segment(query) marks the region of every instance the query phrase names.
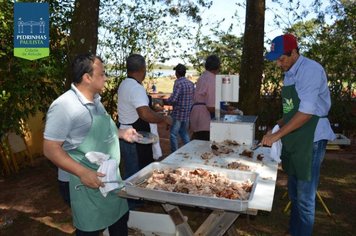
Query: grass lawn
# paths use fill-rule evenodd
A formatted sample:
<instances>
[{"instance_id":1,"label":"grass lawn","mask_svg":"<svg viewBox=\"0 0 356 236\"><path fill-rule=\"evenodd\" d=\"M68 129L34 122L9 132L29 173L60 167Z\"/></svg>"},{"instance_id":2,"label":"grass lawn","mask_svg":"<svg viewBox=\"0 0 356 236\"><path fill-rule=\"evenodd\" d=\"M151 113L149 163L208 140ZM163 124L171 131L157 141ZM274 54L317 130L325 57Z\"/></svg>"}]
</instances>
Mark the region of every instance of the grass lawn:
<instances>
[{"instance_id":1,"label":"grass lawn","mask_svg":"<svg viewBox=\"0 0 356 236\"><path fill-rule=\"evenodd\" d=\"M172 93L173 89L173 87L175 80L175 76L174 78L170 77L159 77L161 78L154 79L157 89L157 93L167 94L168 93ZM150 86L148 84L151 82L147 79L145 79L143 83L145 88L150 88ZM193 76L191 80L194 84L196 82L198 78L197 76ZM150 89L147 89L149 93L150 91L151 93Z\"/></svg>"}]
</instances>

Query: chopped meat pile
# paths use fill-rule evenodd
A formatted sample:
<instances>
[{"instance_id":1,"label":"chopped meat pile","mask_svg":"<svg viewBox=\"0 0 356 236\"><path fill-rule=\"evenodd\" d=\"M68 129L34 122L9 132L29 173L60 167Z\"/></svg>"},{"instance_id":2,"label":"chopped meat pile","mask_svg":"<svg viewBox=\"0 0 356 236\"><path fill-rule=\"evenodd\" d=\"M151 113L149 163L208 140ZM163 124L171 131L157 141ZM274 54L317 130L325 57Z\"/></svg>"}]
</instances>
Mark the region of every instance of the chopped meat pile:
<instances>
[{"instance_id":1,"label":"chopped meat pile","mask_svg":"<svg viewBox=\"0 0 356 236\"><path fill-rule=\"evenodd\" d=\"M245 156L251 158L253 157L253 151L248 150L244 150L243 152L238 155Z\"/></svg>"},{"instance_id":2,"label":"chopped meat pile","mask_svg":"<svg viewBox=\"0 0 356 236\"><path fill-rule=\"evenodd\" d=\"M251 168L247 165L243 164L239 162L232 162L228 164L227 167L229 169L237 169L245 171L249 171L250 169Z\"/></svg>"},{"instance_id":3,"label":"chopped meat pile","mask_svg":"<svg viewBox=\"0 0 356 236\"><path fill-rule=\"evenodd\" d=\"M241 145L237 142L238 141L227 139L226 140L225 139L223 143L227 145L233 146L237 146Z\"/></svg>"},{"instance_id":4,"label":"chopped meat pile","mask_svg":"<svg viewBox=\"0 0 356 236\"><path fill-rule=\"evenodd\" d=\"M219 156L221 154L228 154L234 152L233 149L226 146L220 143L218 143L214 141L213 142L211 146L212 152L215 154L213 155Z\"/></svg>"},{"instance_id":5,"label":"chopped meat pile","mask_svg":"<svg viewBox=\"0 0 356 236\"><path fill-rule=\"evenodd\" d=\"M264 154L260 153L262 154L258 154L257 157L257 159L260 161L262 161L264 157Z\"/></svg>"},{"instance_id":6,"label":"chopped meat pile","mask_svg":"<svg viewBox=\"0 0 356 236\"><path fill-rule=\"evenodd\" d=\"M181 152L175 153L178 155L182 155L183 158L189 158L190 157L189 153Z\"/></svg>"},{"instance_id":7,"label":"chopped meat pile","mask_svg":"<svg viewBox=\"0 0 356 236\"><path fill-rule=\"evenodd\" d=\"M149 189L162 190L166 191L183 193L195 195L233 199L247 200L252 189L252 183L250 180L243 182L232 181L224 175L219 173L215 173L199 168L192 170L182 168L159 170L154 170L152 174L142 186Z\"/></svg>"},{"instance_id":8,"label":"chopped meat pile","mask_svg":"<svg viewBox=\"0 0 356 236\"><path fill-rule=\"evenodd\" d=\"M202 159L205 160L211 159L213 157L213 153L211 152L204 152L201 156Z\"/></svg>"}]
</instances>

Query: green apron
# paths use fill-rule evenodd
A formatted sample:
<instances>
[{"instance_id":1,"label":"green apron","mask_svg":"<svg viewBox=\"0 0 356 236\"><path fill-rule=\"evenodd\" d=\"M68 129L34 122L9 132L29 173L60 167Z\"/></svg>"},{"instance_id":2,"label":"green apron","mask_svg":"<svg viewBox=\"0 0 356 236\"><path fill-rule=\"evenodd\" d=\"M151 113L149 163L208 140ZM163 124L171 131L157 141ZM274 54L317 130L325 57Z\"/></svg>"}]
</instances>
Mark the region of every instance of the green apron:
<instances>
[{"instance_id":1,"label":"green apron","mask_svg":"<svg viewBox=\"0 0 356 236\"><path fill-rule=\"evenodd\" d=\"M298 179L307 181L311 179L311 171L313 148L313 143L315 130L320 117L313 115L311 119L304 124L304 125L283 137L282 138L282 148L281 157L283 170L289 175L295 175ZM282 87L281 93L283 101L283 120L286 125L291 119L298 111L300 100L294 85Z\"/></svg>"},{"instance_id":2,"label":"green apron","mask_svg":"<svg viewBox=\"0 0 356 236\"><path fill-rule=\"evenodd\" d=\"M117 195L117 191L111 191L105 198L101 193L99 189L95 189L84 186L77 190L74 189L75 186L82 183L76 175L70 175L70 195L74 226L83 231L94 231L103 229L111 225L120 219L128 210L127 200L121 198ZM111 159L116 159L119 166L120 158L120 151L117 127L108 114L98 116L92 114L92 126L82 144L77 148L68 152L69 155L76 161L85 167L95 171L100 167L97 165L89 162L85 155L87 152L94 151L109 154ZM117 175L117 179L121 180L120 171L118 167Z\"/></svg>"}]
</instances>

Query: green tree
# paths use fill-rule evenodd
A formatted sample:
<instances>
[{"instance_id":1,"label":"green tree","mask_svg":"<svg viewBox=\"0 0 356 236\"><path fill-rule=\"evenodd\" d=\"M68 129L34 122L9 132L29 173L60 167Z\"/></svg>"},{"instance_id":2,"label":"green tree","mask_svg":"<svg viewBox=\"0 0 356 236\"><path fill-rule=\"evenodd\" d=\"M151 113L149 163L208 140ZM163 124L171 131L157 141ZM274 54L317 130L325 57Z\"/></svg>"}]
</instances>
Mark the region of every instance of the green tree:
<instances>
[{"instance_id":1,"label":"green tree","mask_svg":"<svg viewBox=\"0 0 356 236\"><path fill-rule=\"evenodd\" d=\"M239 73L241 63L242 47L242 39L236 36L226 32L222 31L214 31L214 37L204 36L198 36L201 35L198 31L195 48L198 51L194 54L190 54L186 55L189 59L193 66L198 72L202 72L204 69L203 65L207 57L212 54L218 55L221 61L221 65L220 74L235 74Z\"/></svg>"},{"instance_id":2,"label":"green tree","mask_svg":"<svg viewBox=\"0 0 356 236\"><path fill-rule=\"evenodd\" d=\"M265 4L265 0L247 0L245 28L243 42L243 50L240 74L240 98L239 100L240 108L246 115L256 115L258 112L260 96L260 90L263 70L264 28Z\"/></svg>"},{"instance_id":3,"label":"green tree","mask_svg":"<svg viewBox=\"0 0 356 236\"><path fill-rule=\"evenodd\" d=\"M356 129L356 115L355 110L356 72L356 45L355 41L356 35L355 29L356 23L356 3L348 1L336 1L329 9L337 18L335 22L331 25L319 25L315 35L316 41L304 55L313 58L322 64L325 68L328 75L329 85L331 92L333 106L332 107L329 114L330 119L334 126L335 131L350 133Z\"/></svg>"},{"instance_id":4,"label":"green tree","mask_svg":"<svg viewBox=\"0 0 356 236\"><path fill-rule=\"evenodd\" d=\"M72 82L72 78L70 65L75 56L79 54L87 53L91 53L96 54L98 39L99 13L100 0L75 0L74 5L74 11L71 20L70 32L69 41L68 62L66 82L65 89L69 89Z\"/></svg>"},{"instance_id":5,"label":"green tree","mask_svg":"<svg viewBox=\"0 0 356 236\"><path fill-rule=\"evenodd\" d=\"M13 26L14 28L13 15L14 3L10 1L4 1L0 3L0 10L1 28L0 35L1 41L0 64L0 71L1 75L0 82L0 91L5 91L6 96L6 100L2 99L1 105L0 134L1 137L9 131L13 131L22 134L24 126L19 125L28 119L28 117L35 114L39 111L46 111L49 105L58 94L62 92L64 84L63 72L66 64L65 60L66 54L66 45L67 35L65 31L67 24L63 17L67 14L69 7L68 3L64 1L60 4L56 1L50 1L50 16L53 22L50 31L50 56L34 61L30 61L19 58L13 57Z\"/></svg>"},{"instance_id":6,"label":"green tree","mask_svg":"<svg viewBox=\"0 0 356 236\"><path fill-rule=\"evenodd\" d=\"M345 0L335 0L331 1L324 10L320 9L322 1L316 0L309 7L310 10L302 7L300 1L290 1L288 7L289 11L285 11L287 15L276 15L278 26L283 28L285 32L289 32L296 35L299 42L301 54L317 61L325 68L328 78L332 101L332 106L329 114L329 118L334 126L335 132L342 132L351 133L356 129L355 108L355 97L356 75L355 77L356 59L355 29L356 21L356 5L354 2ZM262 84L262 92L267 95L266 99L271 98L271 101L279 101L280 91L280 87L283 76L280 72L275 70L273 63L265 62L265 77ZM327 16L331 16L335 21L331 24L325 23ZM303 20L311 13L316 13L315 17L307 21ZM271 124L272 120L265 120L266 124ZM295 21L289 19L290 14ZM276 111L273 113L280 113L280 111ZM271 113L264 110L265 113ZM264 118L267 116L259 116Z\"/></svg>"},{"instance_id":7,"label":"green tree","mask_svg":"<svg viewBox=\"0 0 356 236\"><path fill-rule=\"evenodd\" d=\"M108 63L107 69L111 79L107 82L105 91L103 94L103 100L108 111L116 120L117 94L117 89L121 81L126 75L125 60L127 56L133 53L140 53L146 58L149 81L155 78L149 74L153 69L154 64L163 63L172 57L172 53L168 48L180 48L185 39L189 39L191 28L201 20L199 14L199 7L210 7L208 1L197 1L196 3L189 1L167 1L159 2L152 0L137 0L124 2L116 0L106 0L102 6L100 16L100 31L102 36L99 39L99 50L102 56ZM188 28L181 20L182 18L191 23Z\"/></svg>"}]
</instances>

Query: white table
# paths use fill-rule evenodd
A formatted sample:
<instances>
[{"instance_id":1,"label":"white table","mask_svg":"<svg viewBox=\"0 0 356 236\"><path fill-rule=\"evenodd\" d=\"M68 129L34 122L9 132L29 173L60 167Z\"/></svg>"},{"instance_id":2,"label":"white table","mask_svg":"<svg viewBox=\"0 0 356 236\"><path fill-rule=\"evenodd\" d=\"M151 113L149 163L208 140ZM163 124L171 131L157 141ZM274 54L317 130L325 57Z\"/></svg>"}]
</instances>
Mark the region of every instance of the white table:
<instances>
[{"instance_id":1,"label":"white table","mask_svg":"<svg viewBox=\"0 0 356 236\"><path fill-rule=\"evenodd\" d=\"M259 175L253 199L249 203L248 209L253 210L258 210L271 211L273 202L274 195L277 176L278 164L277 162L271 160L269 156L270 148L261 147L254 151L253 158L249 158L238 155L244 150L250 147L242 145L234 147L234 153L226 154L214 157L208 160L203 160L200 155L206 152L211 152L211 142L209 141L192 140L192 141L182 147L170 155L161 162L166 163L171 163L178 164L181 162L188 163L188 162L220 167L226 167L228 163L235 162L237 161L250 166L252 171L256 171ZM257 160L257 154L264 154L264 158L262 162Z\"/></svg>"},{"instance_id":2,"label":"white table","mask_svg":"<svg viewBox=\"0 0 356 236\"><path fill-rule=\"evenodd\" d=\"M244 157L239 155L244 150L250 148L247 146L228 146L235 151L232 153L215 156L208 160L202 160L201 155L205 152L211 152L211 142L207 141L193 140L165 158L162 162L165 163L177 164L184 163L200 164L222 168L226 168L229 163L238 161L243 164L250 166L251 171L255 171L259 174L253 198L249 203L247 212L232 212L213 209L213 211L203 223L196 232L193 232L178 206L167 203L162 203L163 209L169 214L175 225L180 235L188 236L197 235L215 236L222 235L226 232L230 235L236 235L236 231L232 225L241 213L247 214L256 215L258 210L271 211L273 202L274 195L277 176L278 164L269 158L269 148L261 147L255 150L252 158ZM258 154L264 154L264 158L261 162L256 158ZM123 190L119 196L131 198Z\"/></svg>"}]
</instances>

